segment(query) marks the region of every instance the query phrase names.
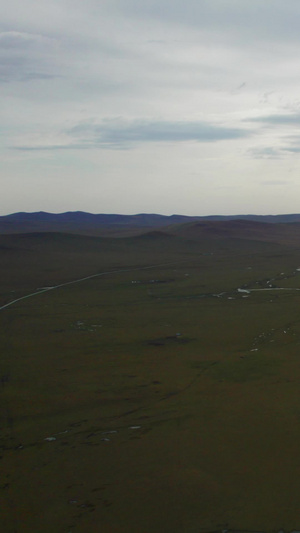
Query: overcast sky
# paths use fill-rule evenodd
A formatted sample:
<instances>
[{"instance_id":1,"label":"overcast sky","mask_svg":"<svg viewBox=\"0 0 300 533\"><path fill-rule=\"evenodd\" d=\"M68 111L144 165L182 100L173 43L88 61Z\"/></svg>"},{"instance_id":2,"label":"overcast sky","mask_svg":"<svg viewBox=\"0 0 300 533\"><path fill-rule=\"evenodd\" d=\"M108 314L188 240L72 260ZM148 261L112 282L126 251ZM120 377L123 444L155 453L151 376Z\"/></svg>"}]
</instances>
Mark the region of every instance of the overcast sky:
<instances>
[{"instance_id":1,"label":"overcast sky","mask_svg":"<svg viewBox=\"0 0 300 533\"><path fill-rule=\"evenodd\" d=\"M41 211L58 212L79 210L97 213L149 213L198 215L221 214L270 214L300 213L300 0L102 0L8 0L0 8L1 215L21 211Z\"/></svg>"}]
</instances>

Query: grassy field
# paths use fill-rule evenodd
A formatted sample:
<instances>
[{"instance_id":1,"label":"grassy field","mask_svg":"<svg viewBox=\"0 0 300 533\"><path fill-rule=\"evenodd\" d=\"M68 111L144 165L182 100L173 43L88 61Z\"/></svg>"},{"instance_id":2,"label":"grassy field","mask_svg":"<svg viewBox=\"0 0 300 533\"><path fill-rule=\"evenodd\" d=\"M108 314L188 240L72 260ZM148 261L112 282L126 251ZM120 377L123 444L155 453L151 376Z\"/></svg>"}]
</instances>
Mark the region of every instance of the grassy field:
<instances>
[{"instance_id":1,"label":"grassy field","mask_svg":"<svg viewBox=\"0 0 300 533\"><path fill-rule=\"evenodd\" d=\"M300 387L300 319L299 314L300 292L291 290L251 291L271 287L300 288L300 249L294 239L244 239L240 236L198 235L195 228L187 233L180 229L115 239L61 234L0 235L0 306L49 286L53 287L91 275L100 275L80 282L69 284L19 301L0 310L1 470L0 493L1 503L0 530L9 533L201 533L243 530L269 532L300 530Z\"/></svg>"}]
</instances>

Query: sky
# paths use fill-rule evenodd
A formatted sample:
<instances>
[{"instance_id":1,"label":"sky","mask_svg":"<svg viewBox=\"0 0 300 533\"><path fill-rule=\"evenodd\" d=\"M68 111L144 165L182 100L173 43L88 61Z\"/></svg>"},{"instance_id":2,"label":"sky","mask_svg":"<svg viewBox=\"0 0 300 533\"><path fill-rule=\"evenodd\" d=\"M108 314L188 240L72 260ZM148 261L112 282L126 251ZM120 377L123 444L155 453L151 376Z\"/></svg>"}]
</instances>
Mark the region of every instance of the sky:
<instances>
[{"instance_id":1,"label":"sky","mask_svg":"<svg viewBox=\"0 0 300 533\"><path fill-rule=\"evenodd\" d=\"M0 168L1 192L0 215L23 211L114 213L148 213L196 215L275 214L300 213L300 0L93 0L10 0L0 6Z\"/></svg>"}]
</instances>

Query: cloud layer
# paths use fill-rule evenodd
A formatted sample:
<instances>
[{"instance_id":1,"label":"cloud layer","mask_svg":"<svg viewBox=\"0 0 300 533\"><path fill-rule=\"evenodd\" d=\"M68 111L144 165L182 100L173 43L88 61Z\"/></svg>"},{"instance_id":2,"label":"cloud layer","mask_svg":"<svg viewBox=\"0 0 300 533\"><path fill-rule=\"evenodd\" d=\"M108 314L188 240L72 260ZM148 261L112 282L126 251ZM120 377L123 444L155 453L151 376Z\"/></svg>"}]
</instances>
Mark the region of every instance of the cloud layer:
<instances>
[{"instance_id":1,"label":"cloud layer","mask_svg":"<svg viewBox=\"0 0 300 533\"><path fill-rule=\"evenodd\" d=\"M69 0L12 0L0 9L0 86L2 106L1 115L1 171L6 212L43 209L50 211L79 209L96 212L150 212L199 214L250 212L264 213L297 212L296 198L299 193L298 172L300 109L299 87L300 79L299 58L300 38L298 26L300 5L297 0L243 3L238 0L175 0L127 1ZM284 195L278 186L265 202L264 183L286 183ZM59 200L56 190L58 177L61 182Z\"/></svg>"},{"instance_id":2,"label":"cloud layer","mask_svg":"<svg viewBox=\"0 0 300 533\"><path fill-rule=\"evenodd\" d=\"M19 150L80 149L87 149L103 147L116 149L133 148L139 143L175 143L192 141L206 143L243 138L249 136L249 131L238 128L229 128L218 126L203 122L181 122L141 120L132 121L116 119L112 119L101 122L102 124L82 123L75 126L67 132L72 141L68 143L57 145L48 145L36 144L25 146L15 146L14 148ZM73 138L82 140L80 142L74 142Z\"/></svg>"}]
</instances>

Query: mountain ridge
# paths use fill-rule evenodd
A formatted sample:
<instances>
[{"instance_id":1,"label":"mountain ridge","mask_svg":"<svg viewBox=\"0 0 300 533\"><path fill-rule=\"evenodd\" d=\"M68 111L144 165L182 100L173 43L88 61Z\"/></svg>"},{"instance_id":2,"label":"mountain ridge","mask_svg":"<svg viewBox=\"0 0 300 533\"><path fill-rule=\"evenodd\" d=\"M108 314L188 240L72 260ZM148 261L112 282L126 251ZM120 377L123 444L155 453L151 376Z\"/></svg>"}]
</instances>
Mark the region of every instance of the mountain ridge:
<instances>
[{"instance_id":1,"label":"mountain ridge","mask_svg":"<svg viewBox=\"0 0 300 533\"><path fill-rule=\"evenodd\" d=\"M225 215L191 216L175 214L171 215L164 215L152 213L140 213L132 215L114 214L94 214L82 211L69 211L61 213L51 213L43 211L37 212L18 212L7 215L0 216L0 234L12 233L51 232L55 231L75 233L94 234L107 234L114 235L121 231L128 230L133 234L141 230L178 225L195 222L203 223L208 222L217 222L240 221L272 224L283 223L300 223L300 214L264 215Z\"/></svg>"}]
</instances>

